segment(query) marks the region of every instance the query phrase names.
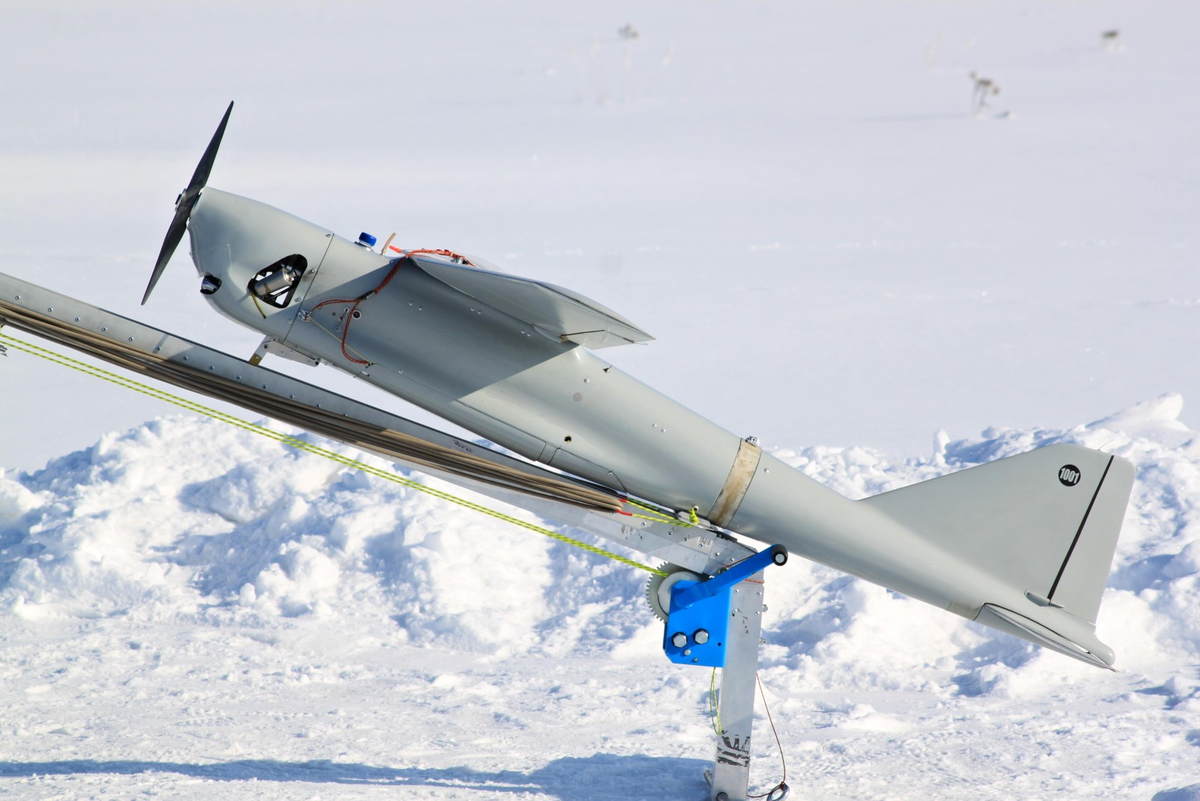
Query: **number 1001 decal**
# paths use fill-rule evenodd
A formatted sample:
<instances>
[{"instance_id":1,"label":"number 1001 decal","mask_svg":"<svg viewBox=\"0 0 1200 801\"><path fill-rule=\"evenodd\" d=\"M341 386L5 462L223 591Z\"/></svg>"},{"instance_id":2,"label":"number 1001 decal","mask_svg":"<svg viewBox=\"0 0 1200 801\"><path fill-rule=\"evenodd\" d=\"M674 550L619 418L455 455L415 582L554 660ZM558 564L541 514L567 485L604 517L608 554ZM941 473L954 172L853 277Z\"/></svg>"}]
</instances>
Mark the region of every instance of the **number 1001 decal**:
<instances>
[{"instance_id":1,"label":"number 1001 decal","mask_svg":"<svg viewBox=\"0 0 1200 801\"><path fill-rule=\"evenodd\" d=\"M1074 465L1068 464L1061 467L1058 474L1059 481L1065 486L1072 487L1078 484L1081 478L1081 471Z\"/></svg>"}]
</instances>

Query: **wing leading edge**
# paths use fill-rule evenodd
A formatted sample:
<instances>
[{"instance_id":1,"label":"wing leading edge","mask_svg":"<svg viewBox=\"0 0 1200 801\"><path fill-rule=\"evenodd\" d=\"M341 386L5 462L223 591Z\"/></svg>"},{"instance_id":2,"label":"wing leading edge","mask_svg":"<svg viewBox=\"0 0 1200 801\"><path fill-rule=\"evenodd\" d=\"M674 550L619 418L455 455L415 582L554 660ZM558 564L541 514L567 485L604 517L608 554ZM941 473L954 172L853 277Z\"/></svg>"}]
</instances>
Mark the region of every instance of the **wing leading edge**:
<instances>
[{"instance_id":1,"label":"wing leading edge","mask_svg":"<svg viewBox=\"0 0 1200 801\"><path fill-rule=\"evenodd\" d=\"M544 334L595 349L650 341L654 338L630 321L591 299L565 288L550 284L432 258L413 257L415 264L430 276L485 304L534 326Z\"/></svg>"}]
</instances>

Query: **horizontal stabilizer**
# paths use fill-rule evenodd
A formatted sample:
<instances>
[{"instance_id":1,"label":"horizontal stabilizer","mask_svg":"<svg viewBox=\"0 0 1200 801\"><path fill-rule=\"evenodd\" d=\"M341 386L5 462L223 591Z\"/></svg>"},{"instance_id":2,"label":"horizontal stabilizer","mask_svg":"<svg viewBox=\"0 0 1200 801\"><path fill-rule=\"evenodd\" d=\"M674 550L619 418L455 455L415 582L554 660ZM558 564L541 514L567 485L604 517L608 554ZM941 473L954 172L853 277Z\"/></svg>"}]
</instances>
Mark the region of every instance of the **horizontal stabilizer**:
<instances>
[{"instance_id":1,"label":"horizontal stabilizer","mask_svg":"<svg viewBox=\"0 0 1200 801\"><path fill-rule=\"evenodd\" d=\"M1091 626L1068 615L1060 609L1045 607L1056 620L1046 621L1050 626L996 605L984 604L976 621L990 627L1010 634L1095 666L1110 669L1115 659L1115 652L1096 637Z\"/></svg>"},{"instance_id":2,"label":"horizontal stabilizer","mask_svg":"<svg viewBox=\"0 0 1200 801\"><path fill-rule=\"evenodd\" d=\"M525 322L554 338L577 343L593 349L650 341L653 337L628 320L598 303L570 290L550 284L438 259L417 256L412 259L427 274L484 304Z\"/></svg>"}]
</instances>

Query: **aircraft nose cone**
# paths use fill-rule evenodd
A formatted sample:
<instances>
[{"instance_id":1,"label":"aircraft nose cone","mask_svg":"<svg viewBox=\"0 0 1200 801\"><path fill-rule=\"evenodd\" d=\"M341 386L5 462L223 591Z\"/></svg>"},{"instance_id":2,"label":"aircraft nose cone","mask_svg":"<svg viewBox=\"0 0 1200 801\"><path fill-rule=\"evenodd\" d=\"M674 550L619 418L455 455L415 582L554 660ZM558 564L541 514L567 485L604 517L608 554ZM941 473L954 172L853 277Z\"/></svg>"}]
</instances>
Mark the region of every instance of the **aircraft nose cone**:
<instances>
[{"instance_id":1,"label":"aircraft nose cone","mask_svg":"<svg viewBox=\"0 0 1200 801\"><path fill-rule=\"evenodd\" d=\"M237 287L239 291L229 294L224 289L211 295L219 305L239 302L247 298L242 292L261 270L291 256L301 255L310 268L316 268L322 261L333 236L332 232L263 203L206 186L197 199L188 223L193 261L200 274L217 278L223 287Z\"/></svg>"},{"instance_id":2,"label":"aircraft nose cone","mask_svg":"<svg viewBox=\"0 0 1200 801\"><path fill-rule=\"evenodd\" d=\"M192 259L199 273L215 275L224 279L231 261L229 257L219 258L222 251L228 254L233 240L237 239L236 218L231 218L221 206L228 205L223 202L222 193L206 189L197 201L188 221Z\"/></svg>"}]
</instances>

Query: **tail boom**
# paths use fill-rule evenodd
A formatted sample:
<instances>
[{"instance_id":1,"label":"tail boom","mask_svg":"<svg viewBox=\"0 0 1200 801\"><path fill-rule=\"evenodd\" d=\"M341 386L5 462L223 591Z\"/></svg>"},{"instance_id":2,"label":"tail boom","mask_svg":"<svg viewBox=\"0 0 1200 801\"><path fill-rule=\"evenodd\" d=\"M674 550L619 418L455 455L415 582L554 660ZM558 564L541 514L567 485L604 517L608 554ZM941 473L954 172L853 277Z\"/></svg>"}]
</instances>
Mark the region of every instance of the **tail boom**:
<instances>
[{"instance_id":1,"label":"tail boom","mask_svg":"<svg viewBox=\"0 0 1200 801\"><path fill-rule=\"evenodd\" d=\"M756 538L781 543L790 551L1094 665L1109 667L1116 656L1095 636L1094 625L1133 481L1133 466L1123 459L1074 445L1056 444L858 501L851 501L764 453L752 482L730 528Z\"/></svg>"}]
</instances>

